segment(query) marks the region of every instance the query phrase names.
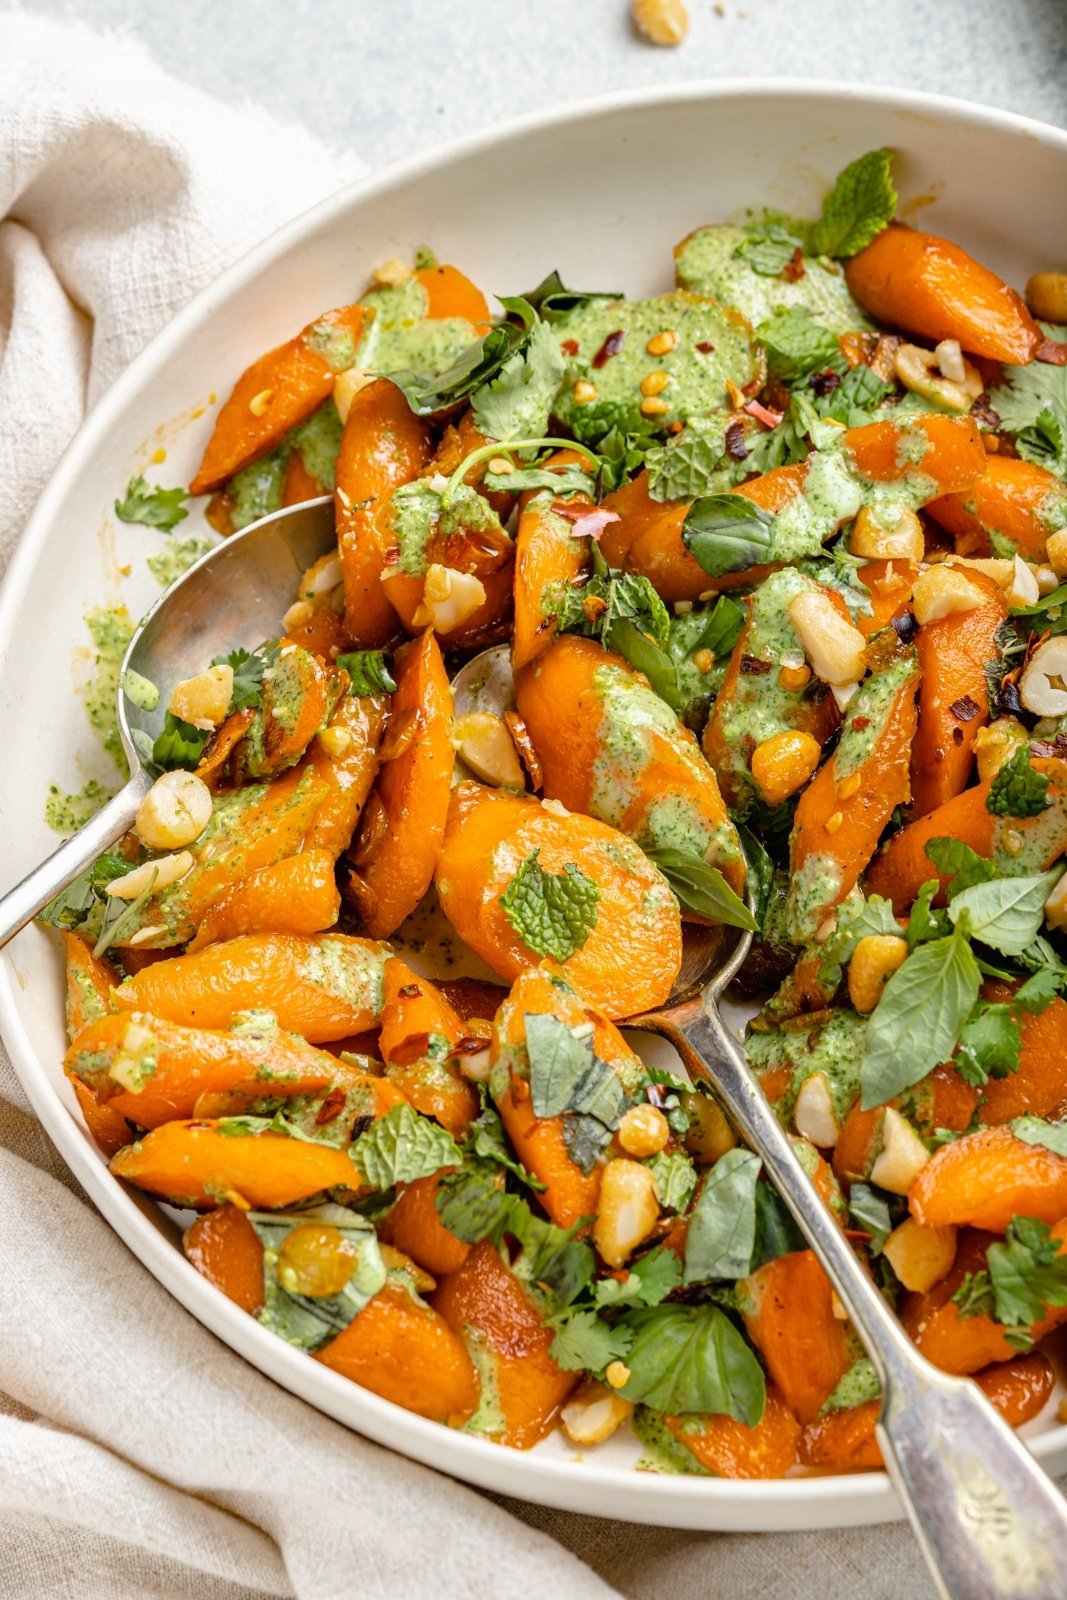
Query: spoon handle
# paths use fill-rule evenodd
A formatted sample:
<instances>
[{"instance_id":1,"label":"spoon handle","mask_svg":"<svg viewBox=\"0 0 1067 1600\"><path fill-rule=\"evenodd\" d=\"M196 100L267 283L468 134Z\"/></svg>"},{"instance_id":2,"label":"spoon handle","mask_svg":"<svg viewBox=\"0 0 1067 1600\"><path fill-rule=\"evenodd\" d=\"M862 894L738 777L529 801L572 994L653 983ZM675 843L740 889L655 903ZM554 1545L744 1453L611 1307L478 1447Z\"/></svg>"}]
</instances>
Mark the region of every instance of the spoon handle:
<instances>
[{"instance_id":1,"label":"spoon handle","mask_svg":"<svg viewBox=\"0 0 1067 1600\"><path fill-rule=\"evenodd\" d=\"M881 1380L884 1398L878 1433L885 1460L941 1594L953 1600L998 1600L1007 1594L1028 1600L1062 1600L1067 1582L1067 1503L1020 1441L970 1380L944 1375L923 1358L906 1335L807 1176L774 1113L751 1074L744 1053L717 1012L697 1001L640 1021L672 1041L692 1075L710 1079L744 1139L761 1155L768 1173L827 1272L846 1307Z\"/></svg>"},{"instance_id":2,"label":"spoon handle","mask_svg":"<svg viewBox=\"0 0 1067 1600\"><path fill-rule=\"evenodd\" d=\"M95 816L0 899L0 948L10 940L104 851L118 840L132 825L138 807L152 782L142 771L136 771L122 789Z\"/></svg>"}]
</instances>

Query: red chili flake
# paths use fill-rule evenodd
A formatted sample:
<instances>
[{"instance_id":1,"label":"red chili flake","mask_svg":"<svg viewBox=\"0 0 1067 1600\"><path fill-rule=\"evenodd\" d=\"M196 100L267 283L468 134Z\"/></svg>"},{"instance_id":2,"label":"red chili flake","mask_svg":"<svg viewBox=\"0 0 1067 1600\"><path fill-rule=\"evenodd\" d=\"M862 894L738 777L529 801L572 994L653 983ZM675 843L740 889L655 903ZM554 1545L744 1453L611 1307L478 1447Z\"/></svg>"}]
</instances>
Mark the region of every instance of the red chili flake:
<instances>
[{"instance_id":1,"label":"red chili flake","mask_svg":"<svg viewBox=\"0 0 1067 1600\"><path fill-rule=\"evenodd\" d=\"M344 1088L340 1086L335 1086L329 1090L315 1115L315 1125L320 1126L335 1119L345 1107L346 1095Z\"/></svg>"},{"instance_id":2,"label":"red chili flake","mask_svg":"<svg viewBox=\"0 0 1067 1600\"><path fill-rule=\"evenodd\" d=\"M857 716L851 719L851 727L856 731L865 731L870 725L871 719L866 716Z\"/></svg>"},{"instance_id":3,"label":"red chili flake","mask_svg":"<svg viewBox=\"0 0 1067 1600\"><path fill-rule=\"evenodd\" d=\"M391 1050L389 1060L391 1065L408 1066L425 1056L429 1048L430 1038L428 1032L421 1032L407 1037Z\"/></svg>"},{"instance_id":4,"label":"red chili flake","mask_svg":"<svg viewBox=\"0 0 1067 1600\"><path fill-rule=\"evenodd\" d=\"M835 391L840 385L842 381L841 375L835 371L828 369L824 371L812 374L809 380L809 386L817 396L823 397Z\"/></svg>"},{"instance_id":5,"label":"red chili flake","mask_svg":"<svg viewBox=\"0 0 1067 1600\"><path fill-rule=\"evenodd\" d=\"M771 672L771 664L747 653L741 657L740 670L742 674L751 675L763 675Z\"/></svg>"},{"instance_id":6,"label":"red chili flake","mask_svg":"<svg viewBox=\"0 0 1067 1600\"><path fill-rule=\"evenodd\" d=\"M417 984L406 984L399 989L398 993L399 997L406 998L415 998L421 996L422 991Z\"/></svg>"},{"instance_id":7,"label":"red chili flake","mask_svg":"<svg viewBox=\"0 0 1067 1600\"><path fill-rule=\"evenodd\" d=\"M742 409L772 431L782 420L782 413L771 410L755 400L751 400L744 405Z\"/></svg>"},{"instance_id":8,"label":"red chili flake","mask_svg":"<svg viewBox=\"0 0 1067 1600\"><path fill-rule=\"evenodd\" d=\"M622 329L616 329L607 335L599 349L592 359L592 366L597 369L602 368L613 357L618 354L626 340L626 331Z\"/></svg>"},{"instance_id":9,"label":"red chili flake","mask_svg":"<svg viewBox=\"0 0 1067 1600\"><path fill-rule=\"evenodd\" d=\"M350 1142L354 1142L359 1136L373 1125L374 1119L370 1114L364 1114L357 1117L349 1130L349 1138Z\"/></svg>"},{"instance_id":10,"label":"red chili flake","mask_svg":"<svg viewBox=\"0 0 1067 1600\"><path fill-rule=\"evenodd\" d=\"M745 437L745 429L744 424L739 418L728 425L724 437L724 445L727 453L735 460L742 461L746 459L749 453Z\"/></svg>"},{"instance_id":11,"label":"red chili flake","mask_svg":"<svg viewBox=\"0 0 1067 1600\"><path fill-rule=\"evenodd\" d=\"M471 1055L479 1053L489 1047L490 1042L488 1038L477 1036L466 1036L458 1041L452 1048L450 1054L455 1055Z\"/></svg>"},{"instance_id":12,"label":"red chili flake","mask_svg":"<svg viewBox=\"0 0 1067 1600\"><path fill-rule=\"evenodd\" d=\"M398 545L394 545L387 548L383 557L383 566L390 566L398 564L400 559L400 549Z\"/></svg>"},{"instance_id":13,"label":"red chili flake","mask_svg":"<svg viewBox=\"0 0 1067 1600\"><path fill-rule=\"evenodd\" d=\"M714 344L706 341L701 341L694 347L702 354L707 354L714 353L716 348Z\"/></svg>"},{"instance_id":14,"label":"red chili flake","mask_svg":"<svg viewBox=\"0 0 1067 1600\"><path fill-rule=\"evenodd\" d=\"M997 703L1000 710L1007 714L1019 716L1022 709L1021 699L1018 684L1013 677L1005 677L1002 681L997 696Z\"/></svg>"},{"instance_id":15,"label":"red chili flake","mask_svg":"<svg viewBox=\"0 0 1067 1600\"><path fill-rule=\"evenodd\" d=\"M962 728L955 726L952 730L952 739L954 744L958 747L962 745L964 736Z\"/></svg>"},{"instance_id":16,"label":"red chili flake","mask_svg":"<svg viewBox=\"0 0 1067 1600\"><path fill-rule=\"evenodd\" d=\"M952 703L949 708L951 714L960 722L968 722L980 714L981 708L975 700L969 694L965 694Z\"/></svg>"},{"instance_id":17,"label":"red chili flake","mask_svg":"<svg viewBox=\"0 0 1067 1600\"><path fill-rule=\"evenodd\" d=\"M800 247L796 247L792 257L785 267L783 273L784 278L791 282L799 281L805 274L803 252Z\"/></svg>"},{"instance_id":18,"label":"red chili flake","mask_svg":"<svg viewBox=\"0 0 1067 1600\"><path fill-rule=\"evenodd\" d=\"M580 345L578 341L572 338L563 341L561 345L561 350L569 356L574 357L578 355L580 350Z\"/></svg>"}]
</instances>

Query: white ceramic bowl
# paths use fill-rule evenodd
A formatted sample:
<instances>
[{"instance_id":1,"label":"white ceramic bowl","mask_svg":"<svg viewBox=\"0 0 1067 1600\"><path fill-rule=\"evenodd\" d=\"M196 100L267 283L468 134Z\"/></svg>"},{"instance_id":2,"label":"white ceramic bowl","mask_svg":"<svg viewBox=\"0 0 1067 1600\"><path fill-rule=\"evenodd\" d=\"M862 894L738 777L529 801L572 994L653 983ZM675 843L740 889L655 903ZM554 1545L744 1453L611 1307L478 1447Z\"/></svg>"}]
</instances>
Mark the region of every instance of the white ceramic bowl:
<instances>
[{"instance_id":1,"label":"white ceramic bowl","mask_svg":"<svg viewBox=\"0 0 1067 1600\"><path fill-rule=\"evenodd\" d=\"M68 673L84 672L85 609L121 598L136 618L159 590L144 566L160 535L116 522L109 509L115 496L161 445L168 455L149 475L164 483L188 483L208 432L210 416L195 414L257 355L324 309L354 299L375 263L427 243L493 292L521 292L557 266L570 284L650 294L671 284L671 247L693 227L754 204L814 213L829 181L850 159L876 146L893 146L903 213L959 241L1014 282L1067 261L1063 195L1067 190L1067 135L1012 115L931 96L848 86L748 81L695 84L612 97L528 118L410 161L340 193L261 244L189 305L130 367L91 414L43 494L10 570L0 605L0 723L7 731L8 765L1 798L0 885L8 886L55 844L42 818L49 783L79 788L94 745ZM61 961L48 934L31 927L2 954L0 992L4 1039L36 1112L79 1181L127 1244L181 1305L264 1372L320 1409L373 1439L470 1482L546 1504L650 1523L709 1529L775 1529L854 1524L896 1517L899 1508L884 1474L748 1483L636 1473L634 1445L617 1439L581 1458L557 1435L526 1454L425 1422L371 1395L290 1348L233 1306L184 1261L172 1221L114 1180L86 1134L60 1068L64 1047ZM1067 1467L1067 1429L1040 1418L1031 1426L1036 1452L1049 1468ZM196 512L180 532L198 532Z\"/></svg>"}]
</instances>

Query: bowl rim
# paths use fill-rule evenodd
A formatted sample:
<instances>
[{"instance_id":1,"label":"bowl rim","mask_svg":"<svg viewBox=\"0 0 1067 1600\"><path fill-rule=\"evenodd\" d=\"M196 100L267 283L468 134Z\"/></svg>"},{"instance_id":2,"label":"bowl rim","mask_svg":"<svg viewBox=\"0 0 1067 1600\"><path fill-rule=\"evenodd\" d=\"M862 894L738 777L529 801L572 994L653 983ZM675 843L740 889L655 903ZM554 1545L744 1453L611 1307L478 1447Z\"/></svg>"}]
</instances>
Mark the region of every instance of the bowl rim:
<instances>
[{"instance_id":1,"label":"bowl rim","mask_svg":"<svg viewBox=\"0 0 1067 1600\"><path fill-rule=\"evenodd\" d=\"M1067 131L1015 112L936 93L846 81L780 77L731 77L632 88L561 103L483 127L427 151L417 152L349 182L255 243L179 309L99 397L59 459L17 540L0 592L0 671L12 624L33 580L38 549L53 518L53 511L107 429L152 372L164 365L191 329L304 237L339 220L348 210L411 179L446 170L457 160L552 129L679 102L772 99L856 101L946 122L970 124L1036 140L1067 156ZM139 1202L110 1172L91 1141L45 1076L17 1008L17 976L8 952L0 952L0 1032L20 1082L46 1132L99 1211L139 1260L181 1305L258 1370L346 1427L474 1485L547 1505L568 1504L561 1496L593 1481L584 1463L515 1451L423 1419L359 1387L287 1345L237 1308L203 1278L148 1218L154 1201ZM708 1508L756 1508L768 1499L768 1482L641 1473L639 1514L623 1507L597 1512L676 1527L710 1528ZM885 1471L777 1480L773 1488L800 1507L836 1499L849 1507L841 1522L875 1522L903 1516ZM609 1490L634 1489L633 1468L597 1467L595 1480ZM1057 1426L1028 1441L1039 1460L1064 1447L1067 1426Z\"/></svg>"}]
</instances>

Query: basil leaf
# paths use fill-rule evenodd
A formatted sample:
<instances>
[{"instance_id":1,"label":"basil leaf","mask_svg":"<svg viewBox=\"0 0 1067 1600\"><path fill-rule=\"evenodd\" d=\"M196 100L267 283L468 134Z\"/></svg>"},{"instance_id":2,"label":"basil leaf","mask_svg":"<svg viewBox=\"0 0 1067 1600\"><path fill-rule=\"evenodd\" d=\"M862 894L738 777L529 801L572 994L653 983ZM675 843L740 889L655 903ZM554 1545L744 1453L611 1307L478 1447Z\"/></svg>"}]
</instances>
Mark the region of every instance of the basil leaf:
<instances>
[{"instance_id":1,"label":"basil leaf","mask_svg":"<svg viewBox=\"0 0 1067 1600\"><path fill-rule=\"evenodd\" d=\"M645 855L662 871L682 907L705 917L711 922L753 931L758 931L758 924L746 905L729 885L720 870L708 864L702 857L667 846L650 845L643 847Z\"/></svg>"},{"instance_id":2,"label":"basil leaf","mask_svg":"<svg viewBox=\"0 0 1067 1600\"><path fill-rule=\"evenodd\" d=\"M857 1228L869 1234L871 1242L871 1255L879 1255L894 1226L888 1204L869 1184L854 1182L850 1186L848 1203L851 1219Z\"/></svg>"},{"instance_id":3,"label":"basil leaf","mask_svg":"<svg viewBox=\"0 0 1067 1600\"><path fill-rule=\"evenodd\" d=\"M698 1412L729 1415L753 1427L763 1416L766 1395L764 1373L755 1355L726 1314L716 1306L674 1307L668 1305L632 1314L626 1319L635 1336L625 1361L632 1374L621 1392L625 1398L668 1414Z\"/></svg>"},{"instance_id":4,"label":"basil leaf","mask_svg":"<svg viewBox=\"0 0 1067 1600\"><path fill-rule=\"evenodd\" d=\"M755 1196L762 1161L752 1152L738 1147L725 1152L709 1171L690 1217L686 1238L684 1276L685 1283L738 1279L748 1274L754 1250L756 1229Z\"/></svg>"},{"instance_id":5,"label":"basil leaf","mask_svg":"<svg viewBox=\"0 0 1067 1600\"><path fill-rule=\"evenodd\" d=\"M1047 873L1009 878L999 878L964 889L954 896L947 910L950 918L957 926L963 921L966 931L974 938L1005 955L1018 956L1033 942L1043 924L1045 902L1064 870L1058 866Z\"/></svg>"},{"instance_id":6,"label":"basil leaf","mask_svg":"<svg viewBox=\"0 0 1067 1600\"><path fill-rule=\"evenodd\" d=\"M763 1265L781 1255L807 1248L807 1242L787 1207L771 1184L761 1176L757 1184L755 1198L756 1234L749 1271L754 1273Z\"/></svg>"},{"instance_id":7,"label":"basil leaf","mask_svg":"<svg viewBox=\"0 0 1067 1600\"><path fill-rule=\"evenodd\" d=\"M516 320L496 324L480 339L473 342L444 373L437 375L411 370L390 373L387 378L402 391L412 412L420 416L430 416L456 406L497 375L508 361L524 343L536 319L531 307ZM517 306L526 302L501 300L506 307Z\"/></svg>"},{"instance_id":8,"label":"basil leaf","mask_svg":"<svg viewBox=\"0 0 1067 1600\"><path fill-rule=\"evenodd\" d=\"M115 514L126 523L138 523L170 531L189 514L182 503L189 498L187 491L179 487L170 489L149 485L141 474L130 478L124 499L114 501Z\"/></svg>"},{"instance_id":9,"label":"basil leaf","mask_svg":"<svg viewBox=\"0 0 1067 1600\"><path fill-rule=\"evenodd\" d=\"M539 849L535 849L522 863L498 901L511 927L534 953L564 962L585 944L597 922L597 908L601 894L595 883L573 863L567 863L562 874L545 873L538 863Z\"/></svg>"},{"instance_id":10,"label":"basil leaf","mask_svg":"<svg viewBox=\"0 0 1067 1600\"><path fill-rule=\"evenodd\" d=\"M647 636L636 623L625 617L618 617L612 623L604 638L605 646L620 655L636 670L644 674L654 692L677 713L683 709L683 697L680 686L678 668L667 652Z\"/></svg>"},{"instance_id":11,"label":"basil leaf","mask_svg":"<svg viewBox=\"0 0 1067 1600\"><path fill-rule=\"evenodd\" d=\"M565 287L558 271L553 270L532 290L520 297L546 321L563 316L589 301L616 300L624 298L621 292L576 291Z\"/></svg>"},{"instance_id":12,"label":"basil leaf","mask_svg":"<svg viewBox=\"0 0 1067 1600\"><path fill-rule=\"evenodd\" d=\"M350 692L358 697L394 692L398 686L392 675L390 654L383 650L368 650L341 653L336 660L337 666L348 672L350 680Z\"/></svg>"},{"instance_id":13,"label":"basil leaf","mask_svg":"<svg viewBox=\"0 0 1067 1600\"><path fill-rule=\"evenodd\" d=\"M525 1040L530 1063L531 1102L536 1117L543 1118L571 1112L595 1117L609 1130L617 1126L628 1104L626 1092L614 1068L594 1054L591 1033L578 1038L568 1026L553 1015L528 1013L524 1018Z\"/></svg>"},{"instance_id":14,"label":"basil leaf","mask_svg":"<svg viewBox=\"0 0 1067 1600\"><path fill-rule=\"evenodd\" d=\"M744 570L767 560L773 541L775 519L743 495L727 493L707 496L695 501L687 514L682 531L683 544L701 567L713 578Z\"/></svg>"},{"instance_id":15,"label":"basil leaf","mask_svg":"<svg viewBox=\"0 0 1067 1600\"><path fill-rule=\"evenodd\" d=\"M891 177L892 151L883 149L869 152L848 165L839 175L830 194L825 199L821 216L812 229L809 248L812 254L845 258L854 255L869 244L892 220L897 205L897 196Z\"/></svg>"},{"instance_id":16,"label":"basil leaf","mask_svg":"<svg viewBox=\"0 0 1067 1600\"><path fill-rule=\"evenodd\" d=\"M863 1109L868 1110L883 1104L922 1079L936 1066L950 1059L961 1030L978 997L981 975L975 958L960 928L950 935L919 946L891 976L867 1024L864 1055L860 1072Z\"/></svg>"},{"instance_id":17,"label":"basil leaf","mask_svg":"<svg viewBox=\"0 0 1067 1600\"><path fill-rule=\"evenodd\" d=\"M444 1167L458 1166L462 1159L460 1150L451 1135L430 1119L420 1115L407 1103L394 1107L361 1135L351 1147L351 1155L360 1173L375 1189L384 1190L398 1183L407 1183L435 1174Z\"/></svg>"},{"instance_id":18,"label":"basil leaf","mask_svg":"<svg viewBox=\"0 0 1067 1600\"><path fill-rule=\"evenodd\" d=\"M72 931L83 926L89 916L103 902L106 883L131 871L131 863L115 854L104 854L65 888L58 893L38 915L36 920L55 927Z\"/></svg>"}]
</instances>

